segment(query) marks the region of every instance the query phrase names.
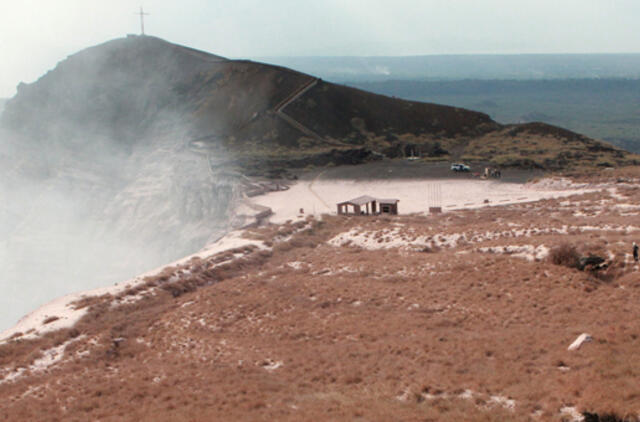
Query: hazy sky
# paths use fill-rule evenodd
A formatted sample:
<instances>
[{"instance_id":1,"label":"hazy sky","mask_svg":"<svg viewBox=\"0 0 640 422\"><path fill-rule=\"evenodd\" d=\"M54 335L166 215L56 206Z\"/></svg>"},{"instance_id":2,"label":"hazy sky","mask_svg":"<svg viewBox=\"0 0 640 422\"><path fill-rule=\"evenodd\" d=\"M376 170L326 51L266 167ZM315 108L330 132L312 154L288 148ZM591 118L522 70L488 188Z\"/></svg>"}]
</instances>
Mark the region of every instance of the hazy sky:
<instances>
[{"instance_id":1,"label":"hazy sky","mask_svg":"<svg viewBox=\"0 0 640 422\"><path fill-rule=\"evenodd\" d=\"M640 0L179 0L146 0L138 2L126 0L3 0L0 6L0 47L3 62L0 68L0 97L13 96L18 81L32 82L65 57L85 47L140 31L139 19L134 13L141 4L151 15L145 20L146 33L228 57L294 56L305 55L401 55L491 53L591 53L640 52Z\"/></svg>"}]
</instances>

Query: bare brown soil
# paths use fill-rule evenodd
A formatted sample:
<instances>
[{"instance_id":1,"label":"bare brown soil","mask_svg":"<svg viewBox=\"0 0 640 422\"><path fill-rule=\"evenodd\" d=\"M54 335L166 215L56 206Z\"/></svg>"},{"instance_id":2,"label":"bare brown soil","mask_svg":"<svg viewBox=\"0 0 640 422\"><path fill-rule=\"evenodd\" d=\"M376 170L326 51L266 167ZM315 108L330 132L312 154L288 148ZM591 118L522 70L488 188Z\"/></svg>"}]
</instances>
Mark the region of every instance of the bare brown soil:
<instances>
[{"instance_id":1,"label":"bare brown soil","mask_svg":"<svg viewBox=\"0 0 640 422\"><path fill-rule=\"evenodd\" d=\"M632 242L639 237L640 195L638 171L612 172L603 191L562 199L425 216L326 218L316 221L251 229L246 236L265 240L271 249L244 248L172 268L118 298L140 297L132 304L102 296L77 306L89 306L89 314L72 329L51 333L36 340L15 339L0 347L0 377L24 367L23 374L0 382L1 420L117 420L170 421L349 420L568 420L559 410L571 405L581 412L612 413L634 421L640 410L640 367L636 364L640 342L640 274L630 255ZM528 260L512 247L549 247L571 245L579 255L596 254L606 257L609 267L594 273L552 263L550 258ZM54 347L66 344L62 360L42 370L29 367ZM573 352L566 349L583 332L594 338ZM346 232L362 235L340 242ZM425 238L440 246L424 247Z\"/></svg>"}]
</instances>

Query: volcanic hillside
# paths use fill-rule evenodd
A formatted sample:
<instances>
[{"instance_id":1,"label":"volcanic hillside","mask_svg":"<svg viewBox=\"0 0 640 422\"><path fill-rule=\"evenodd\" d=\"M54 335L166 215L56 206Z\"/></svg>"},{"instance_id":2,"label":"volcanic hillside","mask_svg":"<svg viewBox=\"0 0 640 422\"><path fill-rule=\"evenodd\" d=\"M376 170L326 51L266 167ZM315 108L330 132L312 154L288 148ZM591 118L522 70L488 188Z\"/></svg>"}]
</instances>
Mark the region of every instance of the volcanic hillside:
<instances>
[{"instance_id":1,"label":"volcanic hillside","mask_svg":"<svg viewBox=\"0 0 640 422\"><path fill-rule=\"evenodd\" d=\"M3 420L72 421L270 421L383 421L580 421L585 420L638 421L640 368L635 363L640 342L640 282L638 263L630 256L632 240L637 240L640 193L637 167L579 185L560 180L539 182L559 184L576 193L570 197L425 216L311 218L279 226L268 226L230 235L227 246L188 258L157 273L102 291L105 295L80 297L69 307L54 305L35 313L0 342L0 416ZM585 265L584 258L602 257L603 264Z\"/></svg>"},{"instance_id":2,"label":"volcanic hillside","mask_svg":"<svg viewBox=\"0 0 640 422\"><path fill-rule=\"evenodd\" d=\"M7 103L2 119L2 126L39 138L59 137L75 138L98 134L114 139L125 145L141 143L153 136L172 134L182 140L192 141L214 155L217 150L233 154L233 161L248 169L258 162L268 166L290 167L361 162L384 155L390 157L416 155L446 159L485 160L498 165L549 168L565 168L583 164L609 166L634 163L635 156L606 144L544 124L501 126L484 114L452 107L400 100L330 83L289 69L243 60L230 60L147 36L130 36L84 50L59 63L57 67L32 84L20 84L17 95Z\"/></svg>"}]
</instances>

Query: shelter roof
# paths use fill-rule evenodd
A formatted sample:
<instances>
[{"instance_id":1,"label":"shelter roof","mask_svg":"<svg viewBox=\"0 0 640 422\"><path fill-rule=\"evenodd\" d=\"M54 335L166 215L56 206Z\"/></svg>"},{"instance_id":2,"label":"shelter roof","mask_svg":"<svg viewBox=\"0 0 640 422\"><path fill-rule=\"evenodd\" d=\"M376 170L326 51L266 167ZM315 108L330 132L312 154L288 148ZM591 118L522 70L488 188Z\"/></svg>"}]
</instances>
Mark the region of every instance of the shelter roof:
<instances>
[{"instance_id":1,"label":"shelter roof","mask_svg":"<svg viewBox=\"0 0 640 422\"><path fill-rule=\"evenodd\" d=\"M346 201L338 203L341 205L345 204L356 205L360 206L368 203L375 202L387 204L394 204L398 202L398 199L379 199L368 195L364 195L359 197Z\"/></svg>"},{"instance_id":2,"label":"shelter roof","mask_svg":"<svg viewBox=\"0 0 640 422\"><path fill-rule=\"evenodd\" d=\"M346 201L339 203L341 204L362 205L375 201L377 201L377 199L368 195L364 195L359 197Z\"/></svg>"}]
</instances>

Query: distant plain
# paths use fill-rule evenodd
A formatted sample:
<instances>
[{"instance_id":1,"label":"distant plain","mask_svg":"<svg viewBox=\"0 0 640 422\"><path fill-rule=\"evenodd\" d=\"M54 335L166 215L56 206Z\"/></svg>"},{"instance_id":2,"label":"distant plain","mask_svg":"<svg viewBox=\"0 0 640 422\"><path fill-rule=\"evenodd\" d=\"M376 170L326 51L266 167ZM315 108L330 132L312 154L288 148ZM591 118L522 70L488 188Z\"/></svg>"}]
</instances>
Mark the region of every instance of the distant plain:
<instances>
[{"instance_id":1,"label":"distant plain","mask_svg":"<svg viewBox=\"0 0 640 422\"><path fill-rule=\"evenodd\" d=\"M456 106L486 113L501 124L540 121L569 129L596 139L603 140L633 152L640 152L640 54L524 54L520 55L456 55L389 57L274 57L258 59L317 75L328 80L385 95L420 101Z\"/></svg>"},{"instance_id":2,"label":"distant plain","mask_svg":"<svg viewBox=\"0 0 640 422\"><path fill-rule=\"evenodd\" d=\"M633 152L640 152L640 79L571 79L569 80L470 80L448 81L417 81L403 80L372 82L357 82L350 85L381 94L395 96L407 99L456 106L483 112L500 123L519 123L539 121L566 128L593 138L603 140Z\"/></svg>"}]
</instances>

